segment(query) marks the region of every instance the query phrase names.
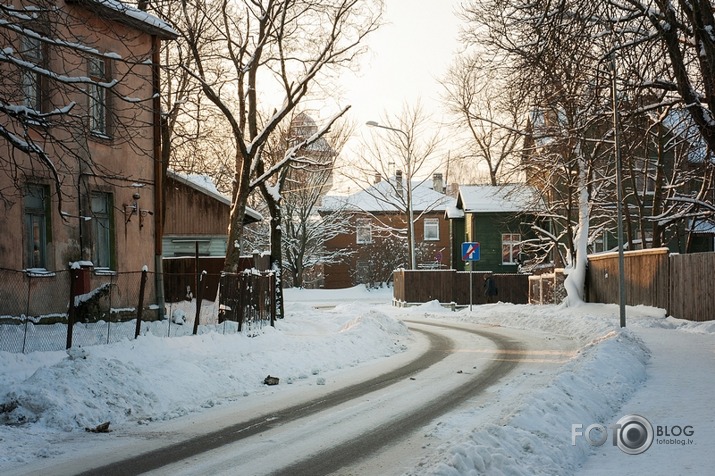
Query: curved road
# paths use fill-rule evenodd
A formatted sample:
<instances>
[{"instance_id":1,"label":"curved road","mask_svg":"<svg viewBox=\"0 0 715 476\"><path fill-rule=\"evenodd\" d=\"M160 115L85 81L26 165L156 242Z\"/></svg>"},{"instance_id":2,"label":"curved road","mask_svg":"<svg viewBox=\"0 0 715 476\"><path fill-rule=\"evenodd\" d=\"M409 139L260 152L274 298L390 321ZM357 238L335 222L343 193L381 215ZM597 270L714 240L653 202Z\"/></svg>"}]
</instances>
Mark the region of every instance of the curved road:
<instances>
[{"instance_id":1,"label":"curved road","mask_svg":"<svg viewBox=\"0 0 715 476\"><path fill-rule=\"evenodd\" d=\"M141 474L249 474L322 475L359 466L360 461L402 441L435 419L478 395L514 370L528 354L524 344L499 329L420 321L406 321L411 329L428 341L428 349L412 361L378 376L309 400L219 428L216 424L193 423L193 432L200 426L208 427L206 433L160 447L153 441L153 450L124 459L121 444L115 451L89 459L78 458L73 463L53 468L55 474L110 475ZM129 454L137 453L135 443Z\"/></svg>"}]
</instances>

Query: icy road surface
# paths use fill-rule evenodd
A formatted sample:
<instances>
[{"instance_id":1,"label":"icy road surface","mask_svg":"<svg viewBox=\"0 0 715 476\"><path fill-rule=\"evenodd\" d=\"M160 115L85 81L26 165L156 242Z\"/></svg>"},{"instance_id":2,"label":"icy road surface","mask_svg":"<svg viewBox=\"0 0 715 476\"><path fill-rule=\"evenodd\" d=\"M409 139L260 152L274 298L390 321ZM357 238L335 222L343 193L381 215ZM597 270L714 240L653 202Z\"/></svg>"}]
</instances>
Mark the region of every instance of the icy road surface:
<instances>
[{"instance_id":1,"label":"icy road surface","mask_svg":"<svg viewBox=\"0 0 715 476\"><path fill-rule=\"evenodd\" d=\"M429 451L430 440L427 428L439 428L439 418L457 413L474 420L474 424L496 422L518 404L534 385L543 385L576 350L576 344L569 339L528 331L472 324L447 324L411 317L407 323L417 338L409 351L372 364L325 374L326 386L293 386L287 391L252 395L236 403L167 422L160 422L105 437L93 447L79 447L67 452L72 460L58 461L44 469L56 474L84 474L225 475L288 474L292 475L349 474L403 474L417 467L422 456Z\"/></svg>"}]
</instances>

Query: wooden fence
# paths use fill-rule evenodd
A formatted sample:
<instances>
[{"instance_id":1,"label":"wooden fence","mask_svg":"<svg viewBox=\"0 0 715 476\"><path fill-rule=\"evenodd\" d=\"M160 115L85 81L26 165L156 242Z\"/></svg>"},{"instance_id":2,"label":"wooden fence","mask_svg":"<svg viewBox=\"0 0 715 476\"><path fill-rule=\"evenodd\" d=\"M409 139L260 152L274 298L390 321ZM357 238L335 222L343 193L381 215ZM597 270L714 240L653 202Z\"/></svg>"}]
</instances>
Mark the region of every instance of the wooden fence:
<instances>
[{"instance_id":1,"label":"wooden fence","mask_svg":"<svg viewBox=\"0 0 715 476\"><path fill-rule=\"evenodd\" d=\"M670 259L670 304L668 308L668 314L680 318L696 321L707 321L715 319L715 253L696 253L694 254L672 255Z\"/></svg>"},{"instance_id":2,"label":"wooden fence","mask_svg":"<svg viewBox=\"0 0 715 476\"><path fill-rule=\"evenodd\" d=\"M671 254L667 248L625 251L624 256L626 289L625 304L630 305L645 305L665 309L668 315L694 321L715 321L715 253ZM442 303L469 304L469 272L458 272L454 270L397 270L394 274L394 301L399 304L423 303L436 300ZM516 304L529 303L557 303L563 298L562 289L563 276L558 273L540 276L531 276L523 274L492 274L498 289L497 300ZM618 253L590 255L586 281L586 298L588 302L619 303L619 286ZM473 272L473 304L482 304L486 302L483 290L485 272Z\"/></svg>"},{"instance_id":3,"label":"wooden fence","mask_svg":"<svg viewBox=\"0 0 715 476\"><path fill-rule=\"evenodd\" d=\"M254 269L236 273L223 273L220 279L220 310L219 323L227 320L237 322L239 333L243 330L244 324L257 325L269 324L273 327L276 317L276 277L274 273L269 271L259 271Z\"/></svg>"},{"instance_id":4,"label":"wooden fence","mask_svg":"<svg viewBox=\"0 0 715 476\"><path fill-rule=\"evenodd\" d=\"M669 308L669 278L668 274L669 260L669 250L665 248L659 248L624 252L626 298L624 302L628 305L645 304L665 309ZM619 280L618 253L605 253L588 256L589 265L587 276L587 302L614 303L619 302Z\"/></svg>"},{"instance_id":5,"label":"wooden fence","mask_svg":"<svg viewBox=\"0 0 715 476\"><path fill-rule=\"evenodd\" d=\"M671 256L667 248L624 252L625 276L626 285L625 300L626 305L646 305L665 309L667 314L679 318L697 321L706 321L715 319L715 276L715 253L675 254ZM587 298L588 302L619 303L618 268L618 253L608 253L589 256L589 266L587 276Z\"/></svg>"},{"instance_id":6,"label":"wooden fence","mask_svg":"<svg viewBox=\"0 0 715 476\"><path fill-rule=\"evenodd\" d=\"M403 304L425 303L434 300L447 304L452 303L460 305L470 304L470 273L456 270L396 270L394 274L394 299L396 303ZM520 274L492 274L498 290L497 301L524 304L528 302L528 275ZM484 280L486 275L491 273L481 272L474 272L472 276L472 304L483 304L487 302L484 293Z\"/></svg>"}]
</instances>

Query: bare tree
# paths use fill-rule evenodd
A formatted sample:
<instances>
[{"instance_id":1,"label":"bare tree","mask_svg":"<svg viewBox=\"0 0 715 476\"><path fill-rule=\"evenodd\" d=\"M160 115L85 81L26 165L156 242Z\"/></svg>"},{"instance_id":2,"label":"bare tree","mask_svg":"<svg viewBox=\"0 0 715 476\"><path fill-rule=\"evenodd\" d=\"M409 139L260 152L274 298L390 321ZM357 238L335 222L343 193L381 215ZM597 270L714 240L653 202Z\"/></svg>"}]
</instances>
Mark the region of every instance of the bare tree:
<instances>
[{"instance_id":1,"label":"bare tree","mask_svg":"<svg viewBox=\"0 0 715 476\"><path fill-rule=\"evenodd\" d=\"M202 94L217 108L228 125L235 150L233 158L233 200L229 230L229 242L225 266L226 270L234 270L238 263L243 219L248 198L252 187L257 187L274 176L275 172L293 158L289 153L282 162L256 174L263 160L262 154L270 136L275 133L279 125L309 93L311 86L318 86L323 76L341 67L350 65L355 55L360 54L363 38L377 28L383 5L380 0L331 0L317 3L309 0L244 0L231 3L211 0L182 0L180 12L174 12L182 38L188 48L190 60L185 59L184 67L201 86Z\"/></svg>"},{"instance_id":2,"label":"bare tree","mask_svg":"<svg viewBox=\"0 0 715 476\"><path fill-rule=\"evenodd\" d=\"M354 127L341 126L324 138L320 139L310 147L300 151L300 155L311 159L307 161L299 159L293 160L280 176L281 184L282 220L281 224L283 253L282 268L290 273L293 286L302 287L304 283L304 273L320 265L330 264L338 262L345 256L345 252L326 250L324 243L345 231L349 225L347 214L337 211L321 218L317 212L323 198L332 186L335 161L340 151L351 134ZM293 117L285 142L285 146L313 134L317 131L317 126L313 119L305 112Z\"/></svg>"},{"instance_id":3,"label":"bare tree","mask_svg":"<svg viewBox=\"0 0 715 476\"><path fill-rule=\"evenodd\" d=\"M459 129L466 130L468 138L463 146L465 151L461 156L459 162L461 174L474 178L480 165L486 166L490 184L495 186L506 181L517 170L521 156L521 148L527 114L526 103L514 97L514 89L508 87L498 76L494 70L487 67L481 56L472 52L458 57L442 82L448 106L455 118L453 125Z\"/></svg>"},{"instance_id":4,"label":"bare tree","mask_svg":"<svg viewBox=\"0 0 715 476\"><path fill-rule=\"evenodd\" d=\"M385 118L383 125L373 122L367 123L374 128L369 140L364 143L365 160L352 166L352 171L348 172L356 185L368 194L372 194L374 199L388 207L393 207L405 214L407 227L407 239L410 261L410 269L416 269L417 254L414 231L415 224L423 215L442 203L427 203L417 202L413 194L416 188L432 178L433 174L442 167L441 146L444 139L427 121L427 117L420 104L413 107L405 105L401 115L396 118ZM379 187L372 187L377 177L388 179ZM389 224L384 224L385 231L394 227Z\"/></svg>"},{"instance_id":5,"label":"bare tree","mask_svg":"<svg viewBox=\"0 0 715 476\"><path fill-rule=\"evenodd\" d=\"M511 88L516 88L532 110L524 164L530 180L540 183L551 207L554 229L543 231L547 242L557 248L565 244L565 261L572 264L574 280L571 294L577 299L583 284L587 243L593 243L595 233L612 232L618 223L614 218L617 203L614 192L619 188L622 194L629 245L664 242L665 228L671 225L665 215L674 213L673 201L692 172L684 168L684 150L692 148L693 142L674 129L664 133L669 109L687 109L708 144L708 128L702 118L709 117L708 94L709 66L697 63L695 51L709 52L710 46L697 50L712 21L712 11L702 16L704 25L687 12L689 7L702 8L701 3L679 2L679 8L671 8L671 2L618 2L534 1L473 0L464 5L464 18L470 23L465 35L486 50L492 69L508 79ZM623 181L617 183L613 147L615 133L611 119L616 108L622 125ZM617 75L617 106L611 102L613 75ZM672 46L673 35L683 44L675 52ZM677 25L672 32L665 32L672 25ZM688 213L677 213L681 220Z\"/></svg>"}]
</instances>

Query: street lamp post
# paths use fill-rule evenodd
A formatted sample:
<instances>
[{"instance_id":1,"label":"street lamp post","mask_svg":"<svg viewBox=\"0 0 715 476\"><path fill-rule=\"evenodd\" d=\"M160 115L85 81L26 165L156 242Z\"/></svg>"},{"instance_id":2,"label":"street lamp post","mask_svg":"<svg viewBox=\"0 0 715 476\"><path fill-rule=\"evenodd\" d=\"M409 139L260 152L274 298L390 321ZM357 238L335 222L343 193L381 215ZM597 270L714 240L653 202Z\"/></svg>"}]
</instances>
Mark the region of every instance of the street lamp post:
<instances>
[{"instance_id":1,"label":"street lamp post","mask_svg":"<svg viewBox=\"0 0 715 476\"><path fill-rule=\"evenodd\" d=\"M375 121L367 121L366 125L370 127L375 127L388 130L402 134L405 138L405 145L407 153L406 162L406 201L408 216L408 234L411 269L415 270L417 268L416 264L415 243L414 218L414 214L412 200L412 165L410 155L410 138L407 132L397 128L381 125Z\"/></svg>"},{"instance_id":2,"label":"street lamp post","mask_svg":"<svg viewBox=\"0 0 715 476\"><path fill-rule=\"evenodd\" d=\"M626 293L625 282L624 246L623 225L623 215L622 211L623 203L622 180L622 161L620 141L620 126L618 106L617 73L615 58L615 53L611 54L612 84L613 122L614 132L614 144L616 163L617 210L617 228L618 250L619 288L619 305L620 327L626 327L625 296Z\"/></svg>"}]
</instances>

